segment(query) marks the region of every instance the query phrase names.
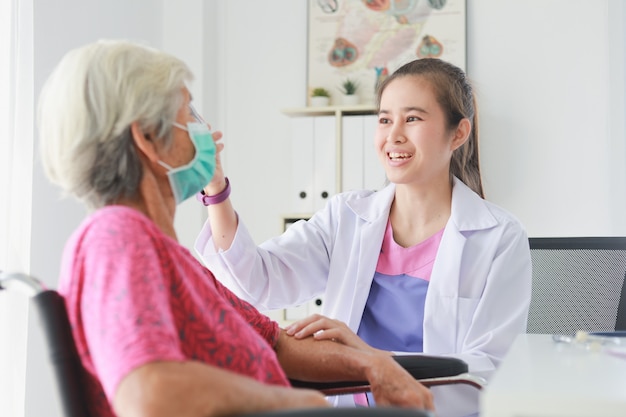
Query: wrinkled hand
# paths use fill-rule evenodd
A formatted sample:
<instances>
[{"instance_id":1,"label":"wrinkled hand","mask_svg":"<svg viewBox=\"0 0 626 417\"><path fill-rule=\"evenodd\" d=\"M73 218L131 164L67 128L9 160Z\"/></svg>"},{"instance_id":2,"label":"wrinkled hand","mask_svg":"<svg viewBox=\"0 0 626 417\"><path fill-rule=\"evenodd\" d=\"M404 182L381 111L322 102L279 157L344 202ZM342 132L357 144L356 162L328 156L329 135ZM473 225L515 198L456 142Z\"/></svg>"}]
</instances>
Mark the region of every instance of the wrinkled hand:
<instances>
[{"instance_id":1,"label":"wrinkled hand","mask_svg":"<svg viewBox=\"0 0 626 417\"><path fill-rule=\"evenodd\" d=\"M221 158L220 154L224 148L224 144L218 141L222 140L223 135L221 131L213 131L212 135L216 148L216 162L215 169L213 177L208 185L204 188L206 195L215 195L220 193L225 187L225 177L222 166L221 162Z\"/></svg>"},{"instance_id":2,"label":"wrinkled hand","mask_svg":"<svg viewBox=\"0 0 626 417\"><path fill-rule=\"evenodd\" d=\"M378 354L373 361L368 373L368 378L377 406L394 406L412 408L424 408L428 410L434 410L433 396L429 389L416 380L397 363L391 357Z\"/></svg>"},{"instance_id":3,"label":"wrinkled hand","mask_svg":"<svg viewBox=\"0 0 626 417\"><path fill-rule=\"evenodd\" d=\"M368 345L344 323L338 320L333 319L317 314L313 315L293 323L285 329L287 334L301 340L312 335L317 340L329 340L340 343L361 350L379 354L383 352ZM390 355L392 353L385 352Z\"/></svg>"}]
</instances>

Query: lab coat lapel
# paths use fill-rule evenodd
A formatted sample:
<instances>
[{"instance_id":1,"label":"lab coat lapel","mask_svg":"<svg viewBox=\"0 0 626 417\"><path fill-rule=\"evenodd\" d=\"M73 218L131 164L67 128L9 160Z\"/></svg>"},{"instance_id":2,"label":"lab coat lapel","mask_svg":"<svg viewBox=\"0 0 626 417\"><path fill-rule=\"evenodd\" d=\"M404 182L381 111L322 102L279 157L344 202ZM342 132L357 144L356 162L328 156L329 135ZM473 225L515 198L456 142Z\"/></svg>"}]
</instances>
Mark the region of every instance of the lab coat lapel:
<instances>
[{"instance_id":1,"label":"lab coat lapel","mask_svg":"<svg viewBox=\"0 0 626 417\"><path fill-rule=\"evenodd\" d=\"M433 268L424 307L424 338L423 345L424 351L429 352L454 351L454 346L442 346L442 341L456 341L456 326L458 314L458 307L457 302L458 298L459 278L461 271L461 259L466 240L462 233L457 229L455 224L449 220L444 232Z\"/></svg>"},{"instance_id":2,"label":"lab coat lapel","mask_svg":"<svg viewBox=\"0 0 626 417\"><path fill-rule=\"evenodd\" d=\"M351 302L349 318L347 324L353 331L357 332L370 290L378 260L391 205L395 191L395 186L391 184L381 190L372 194L368 197L350 202L349 206L364 222L359 232L359 236L354 237L359 240L359 261L356 269L357 279Z\"/></svg>"},{"instance_id":3,"label":"lab coat lapel","mask_svg":"<svg viewBox=\"0 0 626 417\"><path fill-rule=\"evenodd\" d=\"M434 353L449 353L457 350L457 323L462 319L458 317L460 279L465 278L462 269L465 247L467 241L466 234L476 230L491 228L497 225L497 221L486 207L483 200L458 179L454 178L451 214L444 232L432 272L424 308L424 351Z\"/></svg>"}]
</instances>

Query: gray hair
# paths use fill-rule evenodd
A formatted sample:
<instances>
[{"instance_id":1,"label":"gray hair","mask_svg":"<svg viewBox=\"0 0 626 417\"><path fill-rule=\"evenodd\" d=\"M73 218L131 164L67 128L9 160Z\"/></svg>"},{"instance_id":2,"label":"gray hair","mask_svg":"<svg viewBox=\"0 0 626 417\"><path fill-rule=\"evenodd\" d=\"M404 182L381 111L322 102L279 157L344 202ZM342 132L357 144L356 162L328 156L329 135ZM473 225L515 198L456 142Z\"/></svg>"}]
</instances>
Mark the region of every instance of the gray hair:
<instances>
[{"instance_id":1,"label":"gray hair","mask_svg":"<svg viewBox=\"0 0 626 417\"><path fill-rule=\"evenodd\" d=\"M96 208L116 202L119 198L135 196L142 177L142 167L133 143L130 128L132 122L137 122L143 131L156 131L158 140L169 146L172 140L171 133L172 124L183 101L182 88L194 78L187 65L173 56L142 45L125 41L102 40L67 52L45 83L39 98L38 117L41 156L45 171L51 181L62 187L67 194L71 194L84 201L88 206Z\"/></svg>"}]
</instances>

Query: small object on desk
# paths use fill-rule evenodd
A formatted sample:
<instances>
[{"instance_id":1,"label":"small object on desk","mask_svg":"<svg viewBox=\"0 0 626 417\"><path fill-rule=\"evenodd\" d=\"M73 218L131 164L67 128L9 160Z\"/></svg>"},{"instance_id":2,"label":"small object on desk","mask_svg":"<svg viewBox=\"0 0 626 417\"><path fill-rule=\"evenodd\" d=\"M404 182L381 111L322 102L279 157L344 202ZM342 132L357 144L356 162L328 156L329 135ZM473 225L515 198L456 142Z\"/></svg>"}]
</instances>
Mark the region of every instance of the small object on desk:
<instances>
[{"instance_id":1,"label":"small object on desk","mask_svg":"<svg viewBox=\"0 0 626 417\"><path fill-rule=\"evenodd\" d=\"M611 332L594 332L589 334L593 336L609 338L613 340L617 346L609 346L605 347L604 352L607 354L618 357L622 359L626 359L626 331L613 331Z\"/></svg>"},{"instance_id":2,"label":"small object on desk","mask_svg":"<svg viewBox=\"0 0 626 417\"><path fill-rule=\"evenodd\" d=\"M615 336L613 332L591 333L583 331L577 331L574 336L557 334L552 335L552 340L557 343L563 343L587 349L593 351L600 351L603 347L610 346L618 346L623 344L626 339L623 339L626 335L620 336L621 335Z\"/></svg>"}]
</instances>

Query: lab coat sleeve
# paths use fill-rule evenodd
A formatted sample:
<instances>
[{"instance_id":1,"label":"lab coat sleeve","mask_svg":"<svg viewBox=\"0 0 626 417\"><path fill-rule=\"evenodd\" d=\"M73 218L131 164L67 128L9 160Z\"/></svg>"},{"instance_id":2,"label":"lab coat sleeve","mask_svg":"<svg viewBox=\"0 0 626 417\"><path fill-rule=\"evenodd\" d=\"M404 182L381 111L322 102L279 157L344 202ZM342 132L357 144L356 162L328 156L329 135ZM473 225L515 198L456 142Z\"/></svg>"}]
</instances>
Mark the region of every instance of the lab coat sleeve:
<instances>
[{"instance_id":1,"label":"lab coat sleeve","mask_svg":"<svg viewBox=\"0 0 626 417\"><path fill-rule=\"evenodd\" d=\"M229 249L224 251L215 251L209 221L205 223L194 245L195 249L206 265L222 283L237 295L261 310L276 309L301 304L322 293L325 290L333 241L332 234L333 226L330 221L332 208L328 206L307 221L302 220L292 225L281 235L257 246L243 223L240 219L235 237Z\"/></svg>"}]
</instances>

